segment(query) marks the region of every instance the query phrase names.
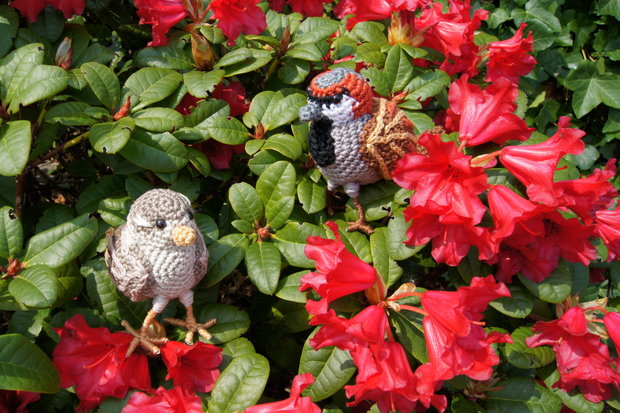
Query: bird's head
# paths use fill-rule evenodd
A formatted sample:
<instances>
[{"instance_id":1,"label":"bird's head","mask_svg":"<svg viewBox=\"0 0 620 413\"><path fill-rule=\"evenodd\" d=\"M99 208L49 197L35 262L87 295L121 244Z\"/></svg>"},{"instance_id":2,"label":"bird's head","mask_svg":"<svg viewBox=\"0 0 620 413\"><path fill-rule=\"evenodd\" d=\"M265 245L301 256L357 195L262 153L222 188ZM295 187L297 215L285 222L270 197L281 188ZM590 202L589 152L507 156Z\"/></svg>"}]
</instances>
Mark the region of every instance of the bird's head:
<instances>
[{"instance_id":1,"label":"bird's head","mask_svg":"<svg viewBox=\"0 0 620 413\"><path fill-rule=\"evenodd\" d=\"M146 243L163 246L189 246L194 245L198 237L198 229L193 216L194 212L188 198L182 194L168 189L154 189L146 192L138 198L131 207L126 221L133 233Z\"/></svg>"},{"instance_id":2,"label":"bird's head","mask_svg":"<svg viewBox=\"0 0 620 413\"><path fill-rule=\"evenodd\" d=\"M308 87L308 103L299 110L299 117L301 121L314 121L322 119L328 119L338 122L346 122L372 112L373 104L373 95L371 85L359 74L352 70L341 67L320 74L313 79Z\"/></svg>"}]
</instances>

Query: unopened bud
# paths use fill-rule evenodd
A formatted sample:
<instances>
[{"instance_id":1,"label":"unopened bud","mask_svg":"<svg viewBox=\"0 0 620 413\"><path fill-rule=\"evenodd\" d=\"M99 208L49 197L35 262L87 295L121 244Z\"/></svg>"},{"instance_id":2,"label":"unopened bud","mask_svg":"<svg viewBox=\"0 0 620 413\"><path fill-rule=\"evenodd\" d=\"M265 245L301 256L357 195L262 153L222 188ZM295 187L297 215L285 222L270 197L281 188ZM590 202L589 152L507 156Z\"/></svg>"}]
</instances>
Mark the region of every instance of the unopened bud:
<instances>
[{"instance_id":1,"label":"unopened bud","mask_svg":"<svg viewBox=\"0 0 620 413\"><path fill-rule=\"evenodd\" d=\"M55 64L65 70L70 70L72 63L72 39L69 37L65 37L58 47L55 57Z\"/></svg>"},{"instance_id":2,"label":"unopened bud","mask_svg":"<svg viewBox=\"0 0 620 413\"><path fill-rule=\"evenodd\" d=\"M116 121L124 117L129 113L131 105L131 101L130 96L127 96L125 102L121 108L113 115L113 119Z\"/></svg>"},{"instance_id":3,"label":"unopened bud","mask_svg":"<svg viewBox=\"0 0 620 413\"><path fill-rule=\"evenodd\" d=\"M387 296L387 288L381 276L377 274L376 275L375 283L370 287L364 291L366 297L371 304L375 305L385 300Z\"/></svg>"},{"instance_id":4,"label":"unopened bud","mask_svg":"<svg viewBox=\"0 0 620 413\"><path fill-rule=\"evenodd\" d=\"M207 39L201 34L193 30L190 35L191 37L191 44L193 59L194 57L195 67L199 70L208 71L213 68L214 60L214 54L211 45Z\"/></svg>"}]
</instances>

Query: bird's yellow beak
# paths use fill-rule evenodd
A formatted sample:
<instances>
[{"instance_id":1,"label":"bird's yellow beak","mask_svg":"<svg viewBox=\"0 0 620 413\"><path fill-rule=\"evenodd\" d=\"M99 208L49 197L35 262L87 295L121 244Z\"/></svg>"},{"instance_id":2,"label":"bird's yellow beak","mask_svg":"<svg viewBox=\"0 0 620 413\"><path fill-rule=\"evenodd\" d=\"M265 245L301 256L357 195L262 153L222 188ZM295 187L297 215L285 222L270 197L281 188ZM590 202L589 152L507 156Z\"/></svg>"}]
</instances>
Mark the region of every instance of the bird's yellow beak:
<instances>
[{"instance_id":1,"label":"bird's yellow beak","mask_svg":"<svg viewBox=\"0 0 620 413\"><path fill-rule=\"evenodd\" d=\"M196 241L197 236L196 232L193 228L183 225L175 227L172 231L172 238L174 243L178 246L186 246L193 245Z\"/></svg>"}]
</instances>

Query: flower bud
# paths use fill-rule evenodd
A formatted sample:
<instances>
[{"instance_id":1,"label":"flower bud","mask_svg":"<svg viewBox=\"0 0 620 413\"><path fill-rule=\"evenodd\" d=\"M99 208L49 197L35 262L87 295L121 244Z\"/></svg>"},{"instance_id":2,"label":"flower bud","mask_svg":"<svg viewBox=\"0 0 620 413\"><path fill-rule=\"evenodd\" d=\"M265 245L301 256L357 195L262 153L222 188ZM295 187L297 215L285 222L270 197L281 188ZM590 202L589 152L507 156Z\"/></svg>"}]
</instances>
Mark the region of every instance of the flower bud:
<instances>
[{"instance_id":1,"label":"flower bud","mask_svg":"<svg viewBox=\"0 0 620 413\"><path fill-rule=\"evenodd\" d=\"M131 101L130 96L127 96L126 100L122 107L113 115L113 119L116 121L124 117L129 113L131 105Z\"/></svg>"},{"instance_id":2,"label":"flower bud","mask_svg":"<svg viewBox=\"0 0 620 413\"><path fill-rule=\"evenodd\" d=\"M65 70L70 70L72 63L72 39L69 37L65 37L58 47L55 57L55 64Z\"/></svg>"},{"instance_id":3,"label":"flower bud","mask_svg":"<svg viewBox=\"0 0 620 413\"><path fill-rule=\"evenodd\" d=\"M211 45L207 39L201 34L193 30L190 35L191 37L191 44L193 59L194 57L195 67L199 70L208 71L213 68L214 60L214 54Z\"/></svg>"}]
</instances>

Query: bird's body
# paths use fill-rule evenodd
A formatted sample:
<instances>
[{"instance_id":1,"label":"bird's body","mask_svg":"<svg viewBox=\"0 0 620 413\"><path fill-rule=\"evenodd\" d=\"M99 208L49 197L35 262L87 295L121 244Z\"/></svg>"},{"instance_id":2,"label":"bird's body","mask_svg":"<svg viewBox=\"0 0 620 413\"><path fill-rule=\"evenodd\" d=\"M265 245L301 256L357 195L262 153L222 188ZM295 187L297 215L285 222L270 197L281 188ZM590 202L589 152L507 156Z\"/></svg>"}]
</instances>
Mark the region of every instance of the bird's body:
<instances>
[{"instance_id":1,"label":"bird's body","mask_svg":"<svg viewBox=\"0 0 620 413\"><path fill-rule=\"evenodd\" d=\"M355 200L358 212L364 213L358 201L360 186L375 182L381 179L391 179L391 172L395 167L397 161L409 152L418 152L424 149L417 146L417 138L413 131L413 125L405 116L403 111L387 99L374 97L370 85L356 72L342 67L323 73L313 79L308 88L308 104L300 109L299 120L311 122L309 134L309 149L313 159L327 180L328 190L332 191L341 186L347 194ZM358 222L351 228L367 230L370 228Z\"/></svg>"},{"instance_id":2,"label":"bird's body","mask_svg":"<svg viewBox=\"0 0 620 413\"><path fill-rule=\"evenodd\" d=\"M207 273L208 252L194 219L190 201L182 194L167 189L155 189L146 192L135 201L130 210L125 224L107 233L106 265L113 280L121 292L134 301L138 301L153 298L152 308L143 326L144 331L157 314L161 313L171 299L178 298L184 306L188 308L188 317L193 319L191 308L193 301L193 289Z\"/></svg>"}]
</instances>

